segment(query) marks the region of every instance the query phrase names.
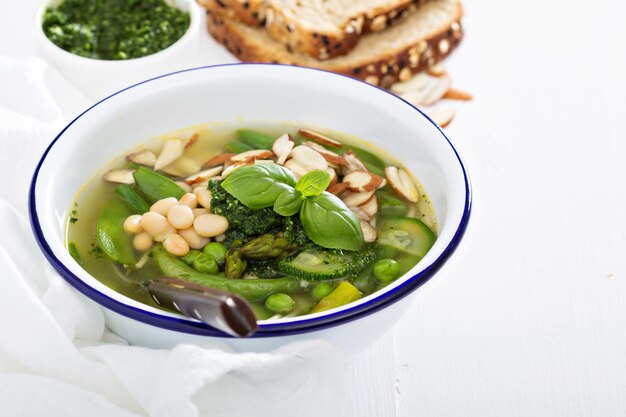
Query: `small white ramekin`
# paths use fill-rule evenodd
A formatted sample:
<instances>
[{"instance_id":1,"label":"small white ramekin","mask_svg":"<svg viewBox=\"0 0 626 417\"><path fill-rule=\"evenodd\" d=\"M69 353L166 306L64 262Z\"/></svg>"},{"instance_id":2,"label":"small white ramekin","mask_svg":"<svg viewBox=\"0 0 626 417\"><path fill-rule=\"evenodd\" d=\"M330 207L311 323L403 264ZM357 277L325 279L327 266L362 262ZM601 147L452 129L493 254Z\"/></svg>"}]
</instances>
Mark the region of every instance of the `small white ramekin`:
<instances>
[{"instance_id":1,"label":"small white ramekin","mask_svg":"<svg viewBox=\"0 0 626 417\"><path fill-rule=\"evenodd\" d=\"M43 0L37 9L35 17L35 42L37 50L40 56L59 70L66 79L77 87L88 97L94 100L98 100L120 89L146 79L165 73L198 66L198 43L202 17L200 6L193 0L167 0L170 4L190 14L190 24L185 34L176 42L167 48L154 54L139 58L124 60L100 60L78 56L64 50L53 43L46 37L42 27L43 16L47 7L59 4L62 0Z\"/></svg>"}]
</instances>

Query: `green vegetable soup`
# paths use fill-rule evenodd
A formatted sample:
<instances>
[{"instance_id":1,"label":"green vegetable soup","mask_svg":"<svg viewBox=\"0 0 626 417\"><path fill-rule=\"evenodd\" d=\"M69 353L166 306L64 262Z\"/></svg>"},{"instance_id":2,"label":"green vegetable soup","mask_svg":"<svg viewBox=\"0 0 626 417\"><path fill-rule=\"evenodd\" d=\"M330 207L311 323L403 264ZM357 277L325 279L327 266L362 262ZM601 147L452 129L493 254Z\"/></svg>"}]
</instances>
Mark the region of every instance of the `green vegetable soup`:
<instances>
[{"instance_id":1,"label":"green vegetable soup","mask_svg":"<svg viewBox=\"0 0 626 417\"><path fill-rule=\"evenodd\" d=\"M67 219L66 242L70 254L89 273L114 290L143 303L159 308L146 289L150 281L165 275L213 288L237 293L249 301L258 319L288 317L325 311L353 302L378 290L400 278L424 257L436 239L437 222L434 210L421 185L398 161L356 138L335 132L320 132L288 124L249 126L245 128L196 126L156 138L120 157L88 182L78 195Z\"/></svg>"}]
</instances>

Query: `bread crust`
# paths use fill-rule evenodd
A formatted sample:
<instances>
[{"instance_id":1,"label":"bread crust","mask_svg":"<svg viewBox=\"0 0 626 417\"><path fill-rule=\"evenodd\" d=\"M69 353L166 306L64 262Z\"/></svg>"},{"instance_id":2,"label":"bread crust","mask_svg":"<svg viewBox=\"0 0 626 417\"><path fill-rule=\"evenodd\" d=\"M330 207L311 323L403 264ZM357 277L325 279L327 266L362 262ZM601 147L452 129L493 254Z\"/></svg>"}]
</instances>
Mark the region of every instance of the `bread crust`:
<instances>
[{"instance_id":1,"label":"bread crust","mask_svg":"<svg viewBox=\"0 0 626 417\"><path fill-rule=\"evenodd\" d=\"M450 24L435 31L425 38L417 40L407 47L383 51L375 59L363 60L349 64L342 63L338 64L328 61L315 61L303 59L296 54L287 52L276 54L261 43L250 37L238 29L237 22L226 16L211 12L207 13L207 22L209 31L213 37L243 62L256 62L277 63L301 66L308 66L345 74L388 89L393 83L410 79L415 74L425 70L441 61L456 49L463 37L463 29L461 23L462 10L459 5L458 15L451 19Z\"/></svg>"},{"instance_id":2,"label":"bread crust","mask_svg":"<svg viewBox=\"0 0 626 417\"><path fill-rule=\"evenodd\" d=\"M344 24L335 30L329 31L312 30L301 25L297 20L289 19L284 12L261 0L197 0L201 5L211 12L237 19L251 26L264 27L273 38L284 45L287 50L306 54L320 60L324 60L349 53L356 45L363 34L383 30L398 19L405 17L412 13L422 4L430 0L397 0L384 7L378 7L361 14L353 16L347 16Z\"/></svg>"}]
</instances>

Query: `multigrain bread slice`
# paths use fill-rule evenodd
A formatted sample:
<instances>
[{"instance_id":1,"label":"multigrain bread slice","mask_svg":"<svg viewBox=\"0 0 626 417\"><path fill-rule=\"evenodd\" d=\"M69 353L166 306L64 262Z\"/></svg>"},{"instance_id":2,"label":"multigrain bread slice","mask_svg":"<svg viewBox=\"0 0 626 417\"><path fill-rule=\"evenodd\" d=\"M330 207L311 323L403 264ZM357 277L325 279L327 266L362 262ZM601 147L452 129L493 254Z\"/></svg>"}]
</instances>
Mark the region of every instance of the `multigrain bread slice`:
<instances>
[{"instance_id":1,"label":"multigrain bread slice","mask_svg":"<svg viewBox=\"0 0 626 417\"><path fill-rule=\"evenodd\" d=\"M412 75L432 66L450 54L459 44L463 36L460 20L462 16L462 6L459 0L432 0L422 6L414 13L383 31L364 35L362 39L350 54L322 61L313 58L307 55L288 51L283 45L273 39L262 29L248 26L235 19L209 12L207 18L209 33L243 62L271 62L318 68L350 75L376 85L386 88L395 82L408 80Z\"/></svg>"},{"instance_id":2,"label":"multigrain bread slice","mask_svg":"<svg viewBox=\"0 0 626 417\"><path fill-rule=\"evenodd\" d=\"M251 26L263 26L272 38L286 46L288 50L304 53L321 60L344 55L353 49L363 34L384 30L391 23L414 12L420 5L429 0L244 0L200 0L198 2L214 14L223 14L231 18L235 18Z\"/></svg>"}]
</instances>

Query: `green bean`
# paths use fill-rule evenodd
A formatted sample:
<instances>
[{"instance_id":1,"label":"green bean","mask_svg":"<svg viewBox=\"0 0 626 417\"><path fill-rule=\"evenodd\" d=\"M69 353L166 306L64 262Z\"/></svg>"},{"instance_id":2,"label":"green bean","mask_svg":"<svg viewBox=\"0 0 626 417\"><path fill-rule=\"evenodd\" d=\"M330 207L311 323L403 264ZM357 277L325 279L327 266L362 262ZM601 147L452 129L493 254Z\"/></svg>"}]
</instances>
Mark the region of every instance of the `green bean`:
<instances>
[{"instance_id":1,"label":"green bean","mask_svg":"<svg viewBox=\"0 0 626 417\"><path fill-rule=\"evenodd\" d=\"M269 279L229 279L219 275L201 273L188 266L182 261L164 250L161 245L157 245L152 251L153 259L157 266L163 274L176 278L193 282L210 287L236 293L247 299L253 300L264 298L273 293L280 292L292 292L303 288L303 281L292 277L288 277Z\"/></svg>"},{"instance_id":2,"label":"green bean","mask_svg":"<svg viewBox=\"0 0 626 417\"><path fill-rule=\"evenodd\" d=\"M360 299L362 295L356 287L346 281L342 281L332 292L320 300L316 306L312 309L310 313L316 313L336 308Z\"/></svg>"},{"instance_id":3,"label":"green bean","mask_svg":"<svg viewBox=\"0 0 626 417\"><path fill-rule=\"evenodd\" d=\"M213 257L204 253L200 253L200 254L196 256L193 262L193 268L198 271L203 273L212 274L218 274L219 270L217 263Z\"/></svg>"},{"instance_id":4,"label":"green bean","mask_svg":"<svg viewBox=\"0 0 626 417\"><path fill-rule=\"evenodd\" d=\"M152 203L165 198L174 197L179 199L186 193L184 189L167 177L145 167L139 167L133 175L138 188L148 199Z\"/></svg>"},{"instance_id":5,"label":"green bean","mask_svg":"<svg viewBox=\"0 0 626 417\"><path fill-rule=\"evenodd\" d=\"M269 310L274 313L283 314L289 313L295 306L295 301L292 297L287 294L283 293L274 293L267 297L265 301L265 307Z\"/></svg>"},{"instance_id":6,"label":"green bean","mask_svg":"<svg viewBox=\"0 0 626 417\"><path fill-rule=\"evenodd\" d=\"M224 265L225 260L225 256L227 252L226 247L222 243L216 242L211 242L206 245L203 249L204 253L213 257L219 266Z\"/></svg>"},{"instance_id":7,"label":"green bean","mask_svg":"<svg viewBox=\"0 0 626 417\"><path fill-rule=\"evenodd\" d=\"M315 286L311 293L311 294L314 299L314 300L318 301L325 297L326 296L331 293L334 288L334 284L333 284L329 282L322 282Z\"/></svg>"},{"instance_id":8,"label":"green bean","mask_svg":"<svg viewBox=\"0 0 626 417\"><path fill-rule=\"evenodd\" d=\"M116 187L115 190L116 194L120 197L132 212L136 214L143 214L149 211L150 207L148 204L131 185L127 184L123 184Z\"/></svg>"},{"instance_id":9,"label":"green bean","mask_svg":"<svg viewBox=\"0 0 626 417\"><path fill-rule=\"evenodd\" d=\"M393 259L386 258L378 260L374 265L373 272L374 276L382 283L388 283L394 280L399 276L400 268L400 264Z\"/></svg>"},{"instance_id":10,"label":"green bean","mask_svg":"<svg viewBox=\"0 0 626 417\"><path fill-rule=\"evenodd\" d=\"M135 264L136 260L130 235L125 232L123 228L123 223L132 213L126 205L118 198L114 196L107 202L102 211L96 225L96 241L105 254L115 262L127 265Z\"/></svg>"},{"instance_id":11,"label":"green bean","mask_svg":"<svg viewBox=\"0 0 626 417\"><path fill-rule=\"evenodd\" d=\"M405 216L407 211L407 207L405 203L399 198L393 194L387 191L382 190L377 192L379 208L380 215L388 216L401 217Z\"/></svg>"},{"instance_id":12,"label":"green bean","mask_svg":"<svg viewBox=\"0 0 626 417\"><path fill-rule=\"evenodd\" d=\"M242 142L250 146L255 149L264 149L271 150L275 139L274 137L258 132L252 130L246 129L239 129L236 133L238 139Z\"/></svg>"},{"instance_id":13,"label":"green bean","mask_svg":"<svg viewBox=\"0 0 626 417\"><path fill-rule=\"evenodd\" d=\"M242 142L236 141L231 141L226 145L226 149L228 152L235 153L240 153L245 152L251 150L255 149L254 148Z\"/></svg>"},{"instance_id":14,"label":"green bean","mask_svg":"<svg viewBox=\"0 0 626 417\"><path fill-rule=\"evenodd\" d=\"M188 254L181 258L180 259L187 264L187 265L192 266L195 259L201 252L197 250L191 250Z\"/></svg>"}]
</instances>

